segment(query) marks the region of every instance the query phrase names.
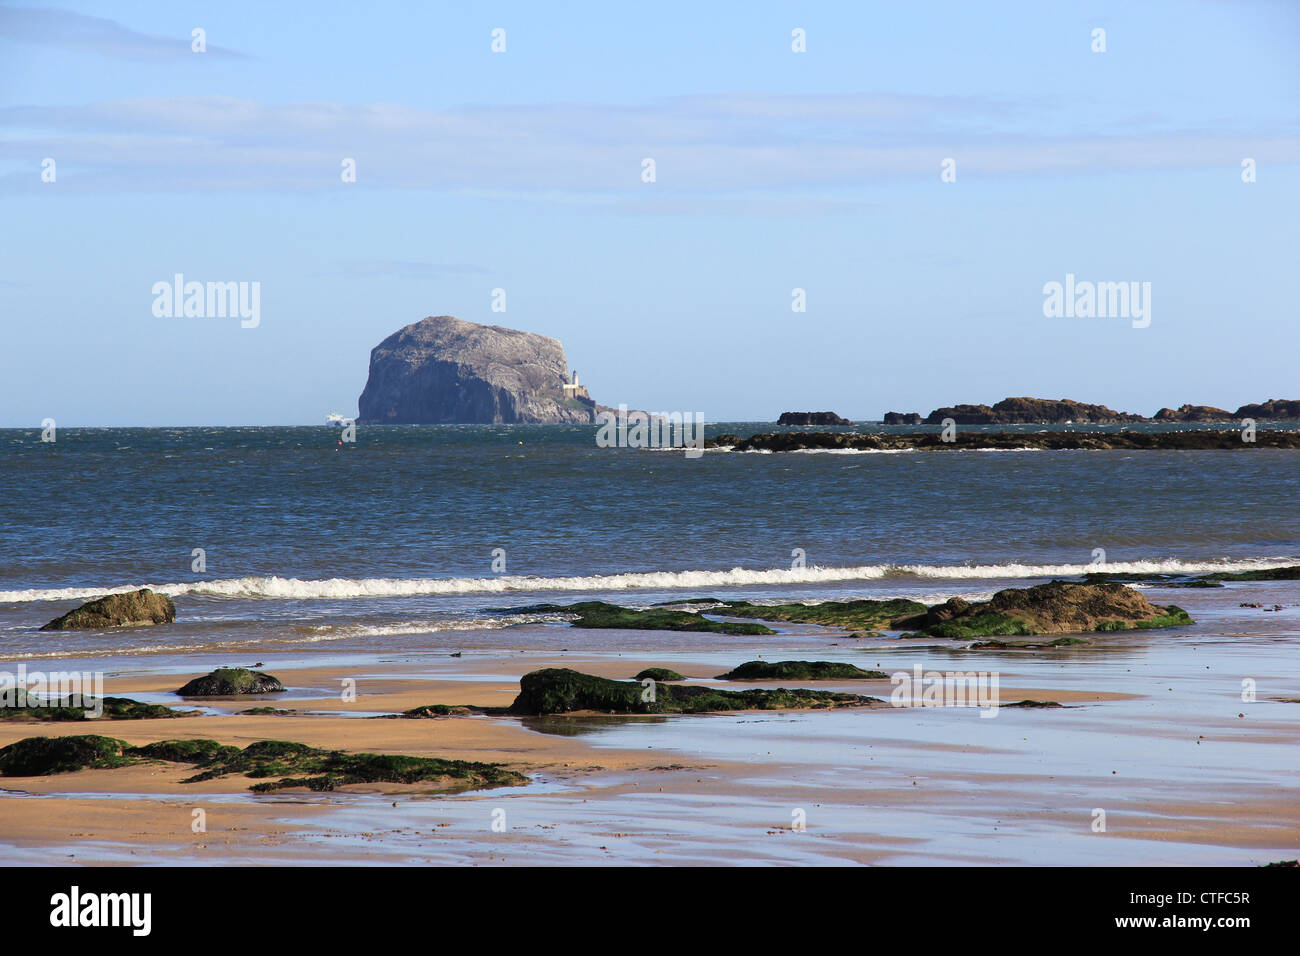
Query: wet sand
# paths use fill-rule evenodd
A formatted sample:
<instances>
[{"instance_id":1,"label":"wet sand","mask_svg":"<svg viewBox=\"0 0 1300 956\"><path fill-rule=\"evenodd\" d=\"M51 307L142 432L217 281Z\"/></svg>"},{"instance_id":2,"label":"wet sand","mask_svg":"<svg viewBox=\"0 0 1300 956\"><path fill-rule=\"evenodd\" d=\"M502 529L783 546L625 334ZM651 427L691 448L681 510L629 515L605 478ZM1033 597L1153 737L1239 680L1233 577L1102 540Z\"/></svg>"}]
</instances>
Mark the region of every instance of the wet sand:
<instances>
[{"instance_id":1,"label":"wet sand","mask_svg":"<svg viewBox=\"0 0 1300 956\"><path fill-rule=\"evenodd\" d=\"M138 742L204 736L241 746L260 739L292 740L319 747L501 762L530 775L529 786L443 795L424 786L365 785L319 795L302 790L253 795L242 776L182 785L189 768L160 765L1 780L0 842L11 862L79 863L406 862L535 864L622 863L807 863L1254 864L1298 856L1300 821L1294 754L1300 711L1300 671L1294 663L1300 629L1295 584L1241 585L1199 592L1151 589L1152 600L1181 604L1199 623L1180 630L1097 635L1092 647L1050 651L967 651L884 638L848 641L844 633L803 626L760 640L683 632L572 633L572 651L554 651L555 627L526 626L481 636L455 635L464 656L452 658L431 637L428 648L268 652L262 669L282 678L288 692L235 701L194 701L202 716L163 720L0 725L0 746L27 736L94 732ZM990 720L972 708L904 708L651 717L373 719L369 716L436 703L502 707L513 701L521 673L558 665L625 679L647 666L667 666L702 681L759 654L766 659L838 659L881 670L997 671L1003 704L1027 698L1066 704L1051 710L1002 709ZM186 707L171 691L190 677L238 660L199 653L94 657L86 667L106 672L106 693ZM889 698L890 682L878 680L807 684ZM295 716L239 715L254 705L291 709ZM1280 613L1237 607L1242 601L1285 605ZM1241 701L1245 677L1258 683L1255 702ZM206 812L206 833L191 830L195 808ZM356 680L356 701L339 699L346 680ZM1095 831L1096 810L1105 810L1106 831ZM725 687L776 685L720 682Z\"/></svg>"}]
</instances>

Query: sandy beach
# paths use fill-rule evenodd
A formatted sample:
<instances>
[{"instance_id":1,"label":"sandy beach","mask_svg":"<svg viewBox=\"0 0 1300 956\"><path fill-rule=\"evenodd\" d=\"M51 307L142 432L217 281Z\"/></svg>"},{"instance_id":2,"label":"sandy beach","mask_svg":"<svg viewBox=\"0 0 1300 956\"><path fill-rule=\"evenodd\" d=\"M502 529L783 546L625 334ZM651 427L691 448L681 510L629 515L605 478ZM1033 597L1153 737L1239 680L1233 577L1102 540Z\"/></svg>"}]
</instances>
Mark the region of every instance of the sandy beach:
<instances>
[{"instance_id":1,"label":"sandy beach","mask_svg":"<svg viewBox=\"0 0 1300 956\"><path fill-rule=\"evenodd\" d=\"M200 710L191 717L84 723L0 722L0 747L28 736L100 733L138 745L164 739L208 738L238 746L273 738L326 748L502 763L529 776L528 785L450 794L425 785L366 784L320 794L300 789L255 795L241 774L186 785L190 767L156 764L3 780L0 841L9 860L31 863L443 862L524 864L631 863L889 863L1257 864L1296 856L1300 839L1292 747L1300 717L1300 678L1291 666L1300 615L1288 582L1179 593L1178 600L1200 622L1187 629L1107 635L1079 650L974 652L883 637L849 642L842 631L804 626L764 639L681 632L622 631L607 651L536 652L533 648L580 635L565 625L525 625L485 634L429 633L425 648L380 653L331 649L268 653L261 669L280 677L287 691L258 697L183 702L171 692L184 680L231 661L223 655L162 653L87 658L84 664L104 671L107 694ZM845 660L890 673L912 669L997 671L1003 704L1026 699L1058 702L1057 709L1000 708L992 720L967 707L875 707L842 711L748 712L694 716L610 717L596 714L535 718L476 714L416 719L378 717L430 704L506 707L517 693L520 674L552 665L625 680L646 666L672 666L692 681L722 686L715 674L752 658ZM818 682L817 687L890 698L890 680ZM1242 703L1244 677L1258 681L1257 701ZM255 705L290 711L286 716L238 714ZM1263 613L1242 603L1283 604L1283 611ZM339 698L348 681L355 681L356 700ZM192 829L196 808L204 812L206 830ZM1105 830L1095 830L1096 810L1105 810ZM1152 588L1152 601L1172 595Z\"/></svg>"}]
</instances>

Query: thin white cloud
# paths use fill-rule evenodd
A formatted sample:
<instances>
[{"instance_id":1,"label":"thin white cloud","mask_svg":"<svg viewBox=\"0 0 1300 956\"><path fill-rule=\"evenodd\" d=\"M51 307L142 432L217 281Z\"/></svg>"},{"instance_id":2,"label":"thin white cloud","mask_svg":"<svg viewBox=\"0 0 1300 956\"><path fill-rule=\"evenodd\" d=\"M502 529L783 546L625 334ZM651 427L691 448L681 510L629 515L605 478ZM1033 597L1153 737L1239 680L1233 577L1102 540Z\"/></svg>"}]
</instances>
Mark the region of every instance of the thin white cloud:
<instances>
[{"instance_id":1,"label":"thin white cloud","mask_svg":"<svg viewBox=\"0 0 1300 956\"><path fill-rule=\"evenodd\" d=\"M938 180L941 159L956 158L960 179L1098 173L1144 169L1236 168L1244 155L1274 165L1300 163L1300 138L1291 129L1264 135L1229 129L1176 130L1157 125L1123 124L1111 132L1047 133L1034 108L961 97L718 94L675 98L637 105L560 104L428 110L390 104L299 103L278 105L220 96L121 100L78 106L0 108L0 159L6 160L0 187L9 192L41 188L30 157L54 157L59 163L59 188L73 191L192 190L301 190L370 187L560 197L559 201L623 203L647 212L696 211L697 197L729 197L755 203L816 193L822 202L859 201L873 187L907 181ZM356 160L357 186L344 186L339 173L344 158ZM642 159L655 159L656 183L641 182Z\"/></svg>"},{"instance_id":2,"label":"thin white cloud","mask_svg":"<svg viewBox=\"0 0 1300 956\"><path fill-rule=\"evenodd\" d=\"M56 8L0 7L0 38L58 47L63 49L125 58L172 59L191 57L198 61L191 49L192 36L163 36L135 31L113 20ZM220 58L247 58L244 53L208 43L203 55Z\"/></svg>"}]
</instances>

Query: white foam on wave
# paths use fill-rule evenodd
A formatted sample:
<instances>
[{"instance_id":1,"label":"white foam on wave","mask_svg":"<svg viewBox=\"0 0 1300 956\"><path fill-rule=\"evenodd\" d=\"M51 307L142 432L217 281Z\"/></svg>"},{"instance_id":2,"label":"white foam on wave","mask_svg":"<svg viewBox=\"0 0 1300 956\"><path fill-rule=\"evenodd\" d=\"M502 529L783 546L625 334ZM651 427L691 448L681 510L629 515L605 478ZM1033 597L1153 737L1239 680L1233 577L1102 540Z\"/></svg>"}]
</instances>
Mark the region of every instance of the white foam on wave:
<instances>
[{"instance_id":1,"label":"white foam on wave","mask_svg":"<svg viewBox=\"0 0 1300 956\"><path fill-rule=\"evenodd\" d=\"M889 565L755 569L665 571L561 577L505 576L486 578L358 578L302 579L273 576L254 576L198 582L149 585L152 589L172 597L188 595L221 598L257 598L287 600L370 598L555 591L610 591L652 589L671 591L736 586L817 584L911 577L954 580L1074 577L1090 571L1187 574L1220 571L1258 570L1300 564L1300 557L1263 557L1250 559L1189 561L1180 559L1153 559L1095 565L1089 564ZM30 589L0 592L0 603L79 600L139 589L140 585L103 588Z\"/></svg>"}]
</instances>

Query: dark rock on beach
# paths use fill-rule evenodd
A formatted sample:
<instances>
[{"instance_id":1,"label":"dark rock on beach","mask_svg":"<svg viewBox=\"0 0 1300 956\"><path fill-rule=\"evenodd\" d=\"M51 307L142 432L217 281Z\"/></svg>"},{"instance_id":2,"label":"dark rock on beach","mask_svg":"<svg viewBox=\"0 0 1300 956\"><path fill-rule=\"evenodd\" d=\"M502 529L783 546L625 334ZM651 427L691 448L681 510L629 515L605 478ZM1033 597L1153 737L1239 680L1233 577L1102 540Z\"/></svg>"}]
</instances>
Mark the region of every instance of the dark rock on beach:
<instances>
[{"instance_id":1,"label":"dark rock on beach","mask_svg":"<svg viewBox=\"0 0 1300 956\"><path fill-rule=\"evenodd\" d=\"M853 422L829 411L820 412L783 412L778 419L778 425L795 426L853 425Z\"/></svg>"},{"instance_id":2,"label":"dark rock on beach","mask_svg":"<svg viewBox=\"0 0 1300 956\"><path fill-rule=\"evenodd\" d=\"M370 424L517 423L592 423L598 408L583 386L572 381L561 342L551 337L495 326L480 325L445 315L425 318L390 335L371 351L368 380L359 399L359 423Z\"/></svg>"},{"instance_id":3,"label":"dark rock on beach","mask_svg":"<svg viewBox=\"0 0 1300 956\"><path fill-rule=\"evenodd\" d=\"M648 680L661 681L681 681L685 679L680 673L670 669L658 667L652 667L644 669L635 675L635 680L642 681Z\"/></svg>"},{"instance_id":4,"label":"dark rock on beach","mask_svg":"<svg viewBox=\"0 0 1300 956\"><path fill-rule=\"evenodd\" d=\"M880 679L890 677L886 672L861 669L851 664L825 661L789 661L771 662L756 660L743 663L727 673L716 676L718 680L750 681L771 680L829 680Z\"/></svg>"},{"instance_id":5,"label":"dark rock on beach","mask_svg":"<svg viewBox=\"0 0 1300 956\"><path fill-rule=\"evenodd\" d=\"M218 668L209 674L190 681L176 691L178 695L188 697L215 697L270 693L283 691L284 687L278 679L265 673L241 668Z\"/></svg>"},{"instance_id":6,"label":"dark rock on beach","mask_svg":"<svg viewBox=\"0 0 1300 956\"><path fill-rule=\"evenodd\" d=\"M962 640L993 636L1020 636L1177 627L1193 623L1185 611L1177 606L1154 606L1139 592L1122 584L1110 582L1087 584L1054 581L1025 589L1005 589L996 593L989 601L969 603L957 597L931 608L927 612L896 620L894 628L929 636Z\"/></svg>"},{"instance_id":7,"label":"dark rock on beach","mask_svg":"<svg viewBox=\"0 0 1300 956\"><path fill-rule=\"evenodd\" d=\"M174 622L176 615L175 605L170 599L145 587L133 592L111 594L88 602L41 627L41 631L68 630L89 630L154 625Z\"/></svg>"},{"instance_id":8,"label":"dark rock on beach","mask_svg":"<svg viewBox=\"0 0 1300 956\"><path fill-rule=\"evenodd\" d=\"M880 701L866 696L802 689L754 689L739 691L722 690L696 685L678 685L655 682L652 695L640 681L616 681L561 668L550 668L525 674L520 681L521 690L510 709L511 713L521 715L542 715L589 711L620 714L682 714L750 710L811 709L867 706Z\"/></svg>"}]
</instances>

